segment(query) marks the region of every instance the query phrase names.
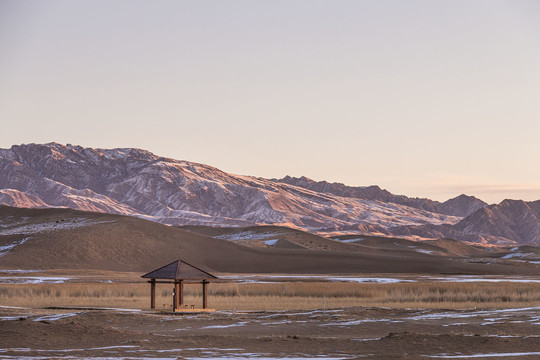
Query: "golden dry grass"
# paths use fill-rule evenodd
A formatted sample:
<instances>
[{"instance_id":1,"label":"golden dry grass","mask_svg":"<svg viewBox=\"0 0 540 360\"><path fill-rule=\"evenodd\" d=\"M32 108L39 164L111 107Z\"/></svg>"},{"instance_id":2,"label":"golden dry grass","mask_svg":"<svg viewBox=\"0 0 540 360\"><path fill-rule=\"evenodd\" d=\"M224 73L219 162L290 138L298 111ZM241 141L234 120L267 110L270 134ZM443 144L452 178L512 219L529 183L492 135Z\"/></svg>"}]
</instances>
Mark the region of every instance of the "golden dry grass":
<instances>
[{"instance_id":1,"label":"golden dry grass","mask_svg":"<svg viewBox=\"0 0 540 360\"><path fill-rule=\"evenodd\" d=\"M260 284L215 283L209 285L209 307L225 310L287 310L333 308L355 306L410 308L443 308L454 309L479 308L502 308L540 306L540 283L426 283L368 284L315 282L285 282ZM144 283L66 283L64 284L0 284L0 304L7 306L43 307L50 306L83 306L137 308L149 308L149 285ZM185 285L185 304L201 307L201 285ZM157 285L156 302L158 307L169 306L172 302L172 285L161 285Z\"/></svg>"}]
</instances>

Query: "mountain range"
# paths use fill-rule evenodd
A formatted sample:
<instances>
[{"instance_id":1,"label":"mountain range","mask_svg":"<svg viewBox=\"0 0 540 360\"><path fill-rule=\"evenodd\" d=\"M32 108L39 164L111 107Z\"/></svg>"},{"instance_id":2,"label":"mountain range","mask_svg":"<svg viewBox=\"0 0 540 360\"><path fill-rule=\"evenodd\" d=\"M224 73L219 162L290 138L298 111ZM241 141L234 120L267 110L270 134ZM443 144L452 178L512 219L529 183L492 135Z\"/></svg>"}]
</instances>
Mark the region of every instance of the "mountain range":
<instances>
[{"instance_id":1,"label":"mountain range","mask_svg":"<svg viewBox=\"0 0 540 360\"><path fill-rule=\"evenodd\" d=\"M540 244L540 201L505 200L499 204L489 205L475 197L462 195L441 203L433 200L395 195L376 186L352 187L337 183L319 182L304 177L296 178L270 179L230 174L207 165L161 157L144 150L131 148L111 149L98 149L51 143L41 144L14 145L9 149L0 149L0 204L19 207L63 207L82 210L136 216L169 225L244 226L266 224L287 226L321 234L363 234L397 236L414 239L432 239L447 238L485 244Z\"/></svg>"}]
</instances>

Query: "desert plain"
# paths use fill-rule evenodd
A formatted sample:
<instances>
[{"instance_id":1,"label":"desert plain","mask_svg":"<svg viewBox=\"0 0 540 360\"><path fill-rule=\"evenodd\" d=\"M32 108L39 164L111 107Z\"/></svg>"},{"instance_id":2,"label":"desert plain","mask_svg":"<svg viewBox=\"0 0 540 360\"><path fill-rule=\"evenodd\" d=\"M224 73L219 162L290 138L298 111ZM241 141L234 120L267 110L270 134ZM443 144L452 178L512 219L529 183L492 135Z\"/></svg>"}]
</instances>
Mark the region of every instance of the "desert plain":
<instances>
[{"instance_id":1,"label":"desert plain","mask_svg":"<svg viewBox=\"0 0 540 360\"><path fill-rule=\"evenodd\" d=\"M322 236L284 227L267 226L243 228L170 227L135 218L56 209L16 209L5 207L3 211L2 255L0 261L0 359L388 359L441 359L494 358L529 359L540 358L540 251L534 246L506 247L481 247L447 239L425 242L366 236ZM179 257L218 276L209 286L208 301L211 312L191 311L201 307L201 290L199 285L186 285L184 302L188 311L172 312L172 285L157 284L156 310L150 309L150 285L140 276Z\"/></svg>"}]
</instances>

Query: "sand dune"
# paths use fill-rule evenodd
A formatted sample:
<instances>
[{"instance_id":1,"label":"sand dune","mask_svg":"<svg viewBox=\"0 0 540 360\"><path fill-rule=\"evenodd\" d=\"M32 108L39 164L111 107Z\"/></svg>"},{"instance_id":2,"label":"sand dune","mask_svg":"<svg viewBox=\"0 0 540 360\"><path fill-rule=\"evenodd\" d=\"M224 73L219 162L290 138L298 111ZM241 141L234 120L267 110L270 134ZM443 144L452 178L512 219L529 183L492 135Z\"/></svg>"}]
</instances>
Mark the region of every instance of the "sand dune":
<instances>
[{"instance_id":1,"label":"sand dune","mask_svg":"<svg viewBox=\"0 0 540 360\"><path fill-rule=\"evenodd\" d=\"M519 267L494 264L490 265L453 260L447 257L407 249L406 251L385 250L381 247L357 245L334 240L283 227L274 227L273 231L284 235L273 236L295 246L263 246L256 247L241 245L229 240L215 238L133 217L78 211L67 209L25 209L0 206L1 228L0 247L7 249L0 258L0 269L44 269L63 268L94 269L145 272L179 258L216 273L288 273L309 274L381 273L480 274L537 273L536 267ZM223 231L229 234L241 232L246 229L198 229L208 235L221 236ZM250 228L253 233L269 234L272 227Z\"/></svg>"}]
</instances>

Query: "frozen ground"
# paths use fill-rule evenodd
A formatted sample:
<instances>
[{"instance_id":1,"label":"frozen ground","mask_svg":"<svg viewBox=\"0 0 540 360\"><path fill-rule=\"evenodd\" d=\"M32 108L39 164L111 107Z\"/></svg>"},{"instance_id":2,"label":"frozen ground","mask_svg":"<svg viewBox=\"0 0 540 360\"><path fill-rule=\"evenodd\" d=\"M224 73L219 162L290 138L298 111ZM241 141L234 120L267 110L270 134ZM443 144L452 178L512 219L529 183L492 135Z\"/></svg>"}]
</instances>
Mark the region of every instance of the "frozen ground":
<instances>
[{"instance_id":1,"label":"frozen ground","mask_svg":"<svg viewBox=\"0 0 540 360\"><path fill-rule=\"evenodd\" d=\"M215 236L216 239L233 240L231 241L244 240L254 240L254 239L258 240L278 237L280 233L272 232L266 233L251 231L243 231L237 233Z\"/></svg>"},{"instance_id":2,"label":"frozen ground","mask_svg":"<svg viewBox=\"0 0 540 360\"><path fill-rule=\"evenodd\" d=\"M21 240L13 242L3 245L0 246L0 256L2 256L6 254L16 246L24 244L29 238L28 237Z\"/></svg>"},{"instance_id":3,"label":"frozen ground","mask_svg":"<svg viewBox=\"0 0 540 360\"><path fill-rule=\"evenodd\" d=\"M0 284L38 284L42 283L49 284L56 284L63 283L73 278L69 277L65 277L37 276L0 276ZM0 274L4 271L0 270Z\"/></svg>"},{"instance_id":4,"label":"frozen ground","mask_svg":"<svg viewBox=\"0 0 540 360\"><path fill-rule=\"evenodd\" d=\"M77 311L13 308L0 307L0 331L2 335L0 359L248 359L349 359L366 358L370 359L475 358L497 358L528 359L539 356L540 332L540 307L497 310L476 310L458 311L389 309L383 308L350 308L326 310L235 313L222 311L211 314L194 314L187 316L146 312L129 312L110 309Z\"/></svg>"},{"instance_id":5,"label":"frozen ground","mask_svg":"<svg viewBox=\"0 0 540 360\"><path fill-rule=\"evenodd\" d=\"M497 353L479 354L457 355L433 355L428 357L432 358L453 359L460 359L483 358L506 358L523 357L540 356L540 352L517 352L513 353Z\"/></svg>"},{"instance_id":6,"label":"frozen ground","mask_svg":"<svg viewBox=\"0 0 540 360\"><path fill-rule=\"evenodd\" d=\"M405 276L407 275L393 277L355 276L337 276L315 275L227 275L219 277L222 279L234 280L241 282L261 283L289 281L328 281L345 282L368 283L391 283L414 282L506 282L529 283L540 283L540 276L502 276L480 275L465 275L443 276L422 275L420 276Z\"/></svg>"}]
</instances>

